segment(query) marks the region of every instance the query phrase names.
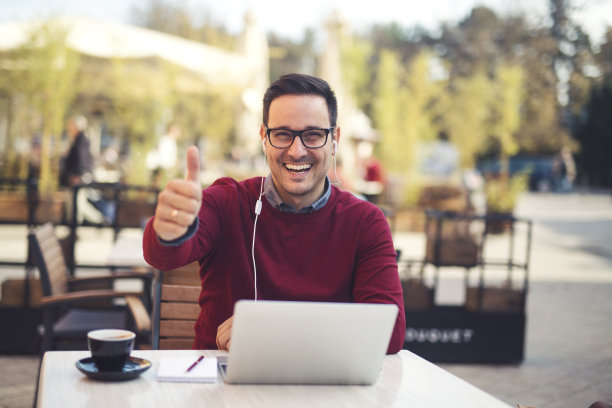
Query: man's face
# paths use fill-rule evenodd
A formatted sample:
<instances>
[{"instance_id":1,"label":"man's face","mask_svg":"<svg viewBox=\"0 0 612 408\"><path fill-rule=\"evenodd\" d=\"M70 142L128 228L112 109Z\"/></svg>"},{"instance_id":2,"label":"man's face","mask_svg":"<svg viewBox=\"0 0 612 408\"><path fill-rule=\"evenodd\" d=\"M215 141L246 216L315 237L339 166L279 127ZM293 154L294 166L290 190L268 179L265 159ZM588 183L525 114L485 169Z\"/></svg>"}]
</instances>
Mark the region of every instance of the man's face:
<instances>
[{"instance_id":1,"label":"man's face","mask_svg":"<svg viewBox=\"0 0 612 408\"><path fill-rule=\"evenodd\" d=\"M260 132L261 137L266 143L266 154L275 186L282 200L292 205L298 210L313 203L322 195L324 189L325 177L332 160L333 143L331 131L324 146L317 149L306 148L298 136L289 148L279 149L270 145L267 140L265 127L262 125ZM318 128L327 128L331 127L328 109L325 99L317 95L283 95L273 100L269 108L268 128L286 128L294 131L298 131L313 127ZM336 141L339 137L339 129L335 129Z\"/></svg>"}]
</instances>

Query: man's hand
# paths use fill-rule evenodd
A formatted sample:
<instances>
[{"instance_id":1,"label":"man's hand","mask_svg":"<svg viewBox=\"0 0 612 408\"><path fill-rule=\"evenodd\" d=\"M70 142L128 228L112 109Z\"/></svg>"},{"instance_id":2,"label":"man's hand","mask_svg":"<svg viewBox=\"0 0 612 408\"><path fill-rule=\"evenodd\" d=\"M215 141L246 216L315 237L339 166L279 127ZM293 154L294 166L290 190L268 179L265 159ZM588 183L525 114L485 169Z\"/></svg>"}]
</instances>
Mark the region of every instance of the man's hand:
<instances>
[{"instance_id":1,"label":"man's hand","mask_svg":"<svg viewBox=\"0 0 612 408\"><path fill-rule=\"evenodd\" d=\"M191 146L187 151L187 173L185 179L176 179L169 181L165 188L159 193L153 226L156 233L163 240L170 241L178 238L182 236L186 233L189 226L193 223L199 212L201 205L202 193L200 179L200 169L199 152L197 147Z\"/></svg>"},{"instance_id":2,"label":"man's hand","mask_svg":"<svg viewBox=\"0 0 612 408\"><path fill-rule=\"evenodd\" d=\"M217 332L216 343L219 350L229 351L231 337L231 333L233 322L233 316L232 316L224 322L218 327Z\"/></svg>"}]
</instances>

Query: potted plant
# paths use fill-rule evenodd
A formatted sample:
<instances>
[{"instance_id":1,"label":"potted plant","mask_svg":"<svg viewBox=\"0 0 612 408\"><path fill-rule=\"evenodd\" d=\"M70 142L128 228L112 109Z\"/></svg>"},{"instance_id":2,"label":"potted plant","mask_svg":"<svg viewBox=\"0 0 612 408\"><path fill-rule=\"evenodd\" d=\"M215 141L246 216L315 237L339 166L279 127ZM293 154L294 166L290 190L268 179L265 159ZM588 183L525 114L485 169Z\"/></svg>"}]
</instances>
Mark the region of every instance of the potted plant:
<instances>
[{"instance_id":1,"label":"potted plant","mask_svg":"<svg viewBox=\"0 0 612 408\"><path fill-rule=\"evenodd\" d=\"M509 177L507 175L489 179L485 185L486 209L487 218L486 227L488 233L500 233L505 231L510 225L506 218L509 216L513 216L517 201L519 195L527 189L527 174L521 173L513 176Z\"/></svg>"},{"instance_id":2,"label":"potted plant","mask_svg":"<svg viewBox=\"0 0 612 408\"><path fill-rule=\"evenodd\" d=\"M476 235L472 230L472 220L469 215L463 215L458 213L450 212L428 211L426 223L426 246L425 261L436 266L452 266L473 267L477 265L480 254L480 243Z\"/></svg>"}]
</instances>

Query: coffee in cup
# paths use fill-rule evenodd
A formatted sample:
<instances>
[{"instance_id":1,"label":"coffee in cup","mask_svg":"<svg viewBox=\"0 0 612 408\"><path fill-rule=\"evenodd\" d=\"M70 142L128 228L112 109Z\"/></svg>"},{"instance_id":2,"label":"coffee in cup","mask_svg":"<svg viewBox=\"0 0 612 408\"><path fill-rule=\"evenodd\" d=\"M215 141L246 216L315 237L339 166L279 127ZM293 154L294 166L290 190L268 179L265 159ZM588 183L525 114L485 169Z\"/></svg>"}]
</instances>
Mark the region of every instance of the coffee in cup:
<instances>
[{"instance_id":1,"label":"coffee in cup","mask_svg":"<svg viewBox=\"0 0 612 408\"><path fill-rule=\"evenodd\" d=\"M118 371L122 369L133 348L135 337L135 333L127 330L117 329L102 329L88 332L88 347L92 355L93 360L99 371Z\"/></svg>"}]
</instances>

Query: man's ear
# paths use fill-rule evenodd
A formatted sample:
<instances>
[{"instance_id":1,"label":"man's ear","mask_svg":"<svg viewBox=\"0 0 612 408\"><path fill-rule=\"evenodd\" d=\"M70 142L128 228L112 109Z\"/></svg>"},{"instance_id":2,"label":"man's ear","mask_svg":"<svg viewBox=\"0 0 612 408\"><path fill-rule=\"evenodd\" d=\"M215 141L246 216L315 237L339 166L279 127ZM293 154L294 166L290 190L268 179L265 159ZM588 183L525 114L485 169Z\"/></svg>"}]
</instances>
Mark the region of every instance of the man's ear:
<instances>
[{"instance_id":1,"label":"man's ear","mask_svg":"<svg viewBox=\"0 0 612 408\"><path fill-rule=\"evenodd\" d=\"M264 153L266 152L267 138L266 129L264 124L261 124L260 129L260 135L261 139L262 149Z\"/></svg>"},{"instance_id":2,"label":"man's ear","mask_svg":"<svg viewBox=\"0 0 612 408\"><path fill-rule=\"evenodd\" d=\"M340 127L336 127L334 130L333 139L334 141L335 139L336 143L339 143L341 135L341 131Z\"/></svg>"},{"instance_id":3,"label":"man's ear","mask_svg":"<svg viewBox=\"0 0 612 408\"><path fill-rule=\"evenodd\" d=\"M336 154L338 150L338 146L341 135L341 131L340 127L336 127L335 129L334 127L334 132L332 135L333 143L333 147L332 154Z\"/></svg>"}]
</instances>

